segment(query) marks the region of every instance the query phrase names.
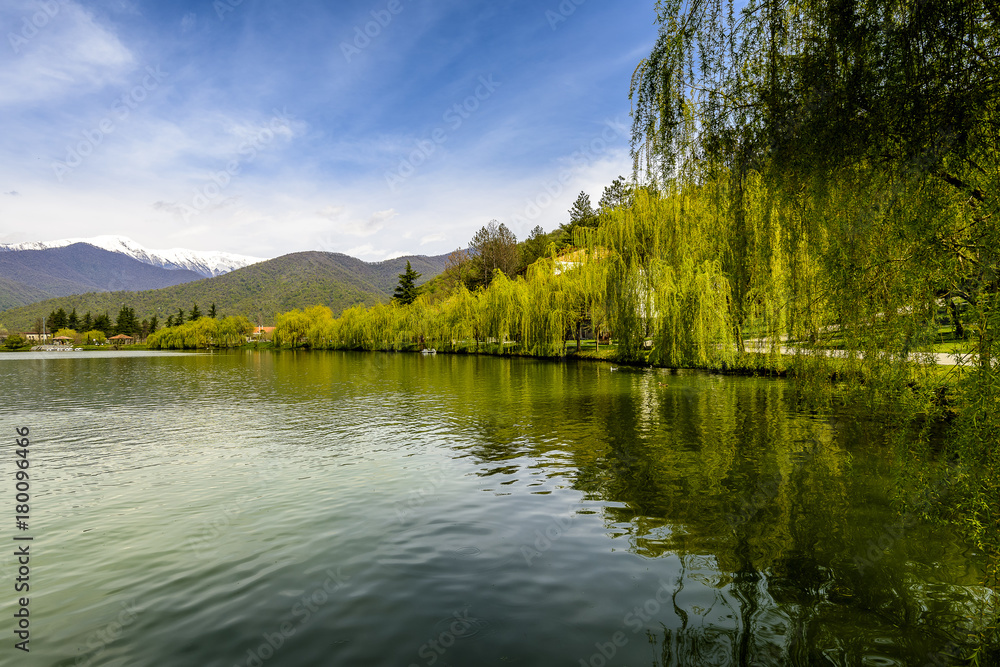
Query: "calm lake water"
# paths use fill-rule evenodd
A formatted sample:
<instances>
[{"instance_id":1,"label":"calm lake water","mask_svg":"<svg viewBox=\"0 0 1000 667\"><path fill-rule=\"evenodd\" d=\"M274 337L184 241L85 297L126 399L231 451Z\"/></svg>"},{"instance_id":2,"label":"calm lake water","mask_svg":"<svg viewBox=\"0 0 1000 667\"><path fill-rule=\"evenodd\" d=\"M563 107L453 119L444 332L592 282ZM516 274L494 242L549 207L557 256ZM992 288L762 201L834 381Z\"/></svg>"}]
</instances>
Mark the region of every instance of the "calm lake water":
<instances>
[{"instance_id":1,"label":"calm lake water","mask_svg":"<svg viewBox=\"0 0 1000 667\"><path fill-rule=\"evenodd\" d=\"M979 556L947 530L892 511L891 462L876 428L796 409L791 385L783 381L626 369L611 373L607 365L438 355L242 352L217 354L0 354L4 438L8 438L0 496L8 499L3 538L13 545L14 427L31 427L31 524L30 656L11 648L15 595L7 583L0 601L2 664L257 667L275 665L540 665L944 665L983 596ZM17 570L12 548L5 548L0 576L9 583Z\"/></svg>"}]
</instances>

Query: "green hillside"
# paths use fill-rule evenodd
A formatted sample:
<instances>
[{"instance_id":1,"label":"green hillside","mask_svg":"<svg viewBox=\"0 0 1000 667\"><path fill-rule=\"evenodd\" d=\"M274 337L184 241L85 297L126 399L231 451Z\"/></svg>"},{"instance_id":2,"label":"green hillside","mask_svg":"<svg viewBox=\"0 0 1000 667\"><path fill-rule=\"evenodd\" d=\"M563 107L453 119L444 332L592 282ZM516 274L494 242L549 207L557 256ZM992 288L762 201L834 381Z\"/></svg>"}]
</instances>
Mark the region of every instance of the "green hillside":
<instances>
[{"instance_id":1,"label":"green hillside","mask_svg":"<svg viewBox=\"0 0 1000 667\"><path fill-rule=\"evenodd\" d=\"M48 294L41 290L20 282L0 277L0 311L32 303L47 298Z\"/></svg>"},{"instance_id":2,"label":"green hillside","mask_svg":"<svg viewBox=\"0 0 1000 667\"><path fill-rule=\"evenodd\" d=\"M317 252L303 252L284 256L254 265L220 276L166 288L136 292L103 292L55 298L1 312L0 321L10 330L30 328L36 319L62 307L67 313L75 308L80 317L87 312L95 314L107 312L113 319L123 305L133 307L139 320L157 316L162 323L181 308L188 312L196 302L203 313L215 302L219 316L243 315L256 322L260 315L266 323L273 321L275 313L317 304L327 305L336 313L358 303L369 305L389 299L399 274L404 270L407 259L422 274L422 282L443 270L446 257L407 257L371 264L345 255Z\"/></svg>"}]
</instances>

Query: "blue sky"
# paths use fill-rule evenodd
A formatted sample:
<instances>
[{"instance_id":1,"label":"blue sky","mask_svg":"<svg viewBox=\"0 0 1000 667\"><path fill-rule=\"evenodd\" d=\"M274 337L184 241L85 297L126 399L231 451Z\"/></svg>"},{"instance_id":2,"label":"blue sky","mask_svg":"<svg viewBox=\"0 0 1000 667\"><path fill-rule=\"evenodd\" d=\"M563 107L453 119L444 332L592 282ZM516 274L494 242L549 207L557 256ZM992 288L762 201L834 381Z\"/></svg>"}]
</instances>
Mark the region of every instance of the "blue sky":
<instances>
[{"instance_id":1,"label":"blue sky","mask_svg":"<svg viewBox=\"0 0 1000 667\"><path fill-rule=\"evenodd\" d=\"M495 217L523 238L536 223L549 231L567 219L567 210L582 189L595 201L614 176L630 174L628 88L632 72L657 37L653 0L435 0L355 0L339 2L256 0L147 1L143 0L5 0L0 7L5 42L0 47L0 243L108 234L123 234L150 248L182 247L272 257L303 250L342 252L370 261L406 254L443 254L466 244L477 229Z\"/></svg>"}]
</instances>

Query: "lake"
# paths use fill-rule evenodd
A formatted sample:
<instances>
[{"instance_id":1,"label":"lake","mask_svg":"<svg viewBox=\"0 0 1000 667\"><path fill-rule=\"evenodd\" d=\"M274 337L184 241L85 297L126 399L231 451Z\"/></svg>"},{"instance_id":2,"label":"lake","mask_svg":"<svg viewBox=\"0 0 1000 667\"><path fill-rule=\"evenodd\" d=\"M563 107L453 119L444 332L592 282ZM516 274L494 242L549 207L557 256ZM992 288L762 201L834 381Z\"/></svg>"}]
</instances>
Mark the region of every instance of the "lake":
<instances>
[{"instance_id":1,"label":"lake","mask_svg":"<svg viewBox=\"0 0 1000 667\"><path fill-rule=\"evenodd\" d=\"M260 667L266 665L592 665L946 665L984 598L981 557L946 528L894 511L893 461L876 426L801 407L788 381L609 367L601 363L414 354L238 352L214 354L46 353L0 355L3 394L5 539L30 534L30 657L12 648L17 595L8 584L0 601L3 664ZM30 427L30 530L14 529L15 427ZM9 583L18 567L9 547L0 566Z\"/></svg>"}]
</instances>

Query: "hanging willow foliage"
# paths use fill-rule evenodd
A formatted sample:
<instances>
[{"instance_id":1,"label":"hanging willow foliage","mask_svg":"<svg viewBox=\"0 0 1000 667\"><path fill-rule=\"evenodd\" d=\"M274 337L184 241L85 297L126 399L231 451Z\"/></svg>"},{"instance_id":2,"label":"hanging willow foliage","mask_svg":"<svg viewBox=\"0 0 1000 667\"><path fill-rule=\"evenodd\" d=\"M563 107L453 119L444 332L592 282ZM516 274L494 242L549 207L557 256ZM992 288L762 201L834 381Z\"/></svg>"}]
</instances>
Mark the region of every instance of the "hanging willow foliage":
<instances>
[{"instance_id":1,"label":"hanging willow foliage","mask_svg":"<svg viewBox=\"0 0 1000 667\"><path fill-rule=\"evenodd\" d=\"M220 319L203 317L179 326L166 328L151 334L147 339L146 344L149 349L199 349L212 347L225 348L237 347L244 344L253 330L253 326L247 318L240 316Z\"/></svg>"}]
</instances>

